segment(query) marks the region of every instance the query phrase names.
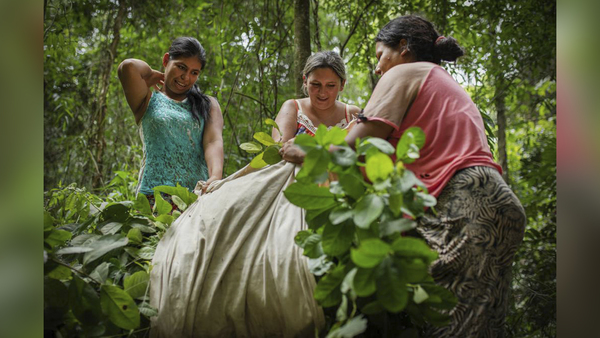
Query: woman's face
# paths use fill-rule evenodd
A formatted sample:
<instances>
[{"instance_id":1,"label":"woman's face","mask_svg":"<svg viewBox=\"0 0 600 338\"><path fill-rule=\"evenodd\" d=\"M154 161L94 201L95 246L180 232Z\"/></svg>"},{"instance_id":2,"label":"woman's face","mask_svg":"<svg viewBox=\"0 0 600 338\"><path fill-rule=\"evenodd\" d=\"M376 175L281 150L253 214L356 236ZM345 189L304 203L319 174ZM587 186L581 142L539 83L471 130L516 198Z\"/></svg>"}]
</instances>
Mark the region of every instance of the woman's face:
<instances>
[{"instance_id":1,"label":"woman's face","mask_svg":"<svg viewBox=\"0 0 600 338\"><path fill-rule=\"evenodd\" d=\"M163 64L165 68L164 75L165 75L164 86L165 95L177 100L183 100L186 96L186 94L197 80L202 67L199 59L195 56L191 57L174 59L169 60L168 52L163 58Z\"/></svg>"},{"instance_id":2,"label":"woman's face","mask_svg":"<svg viewBox=\"0 0 600 338\"><path fill-rule=\"evenodd\" d=\"M394 66L404 63L411 62L412 60L408 58L408 53L405 45L407 41L403 39L399 45L397 49L389 47L380 41L376 43L376 56L378 60L377 66L375 70L375 73L381 76ZM401 43L404 42L404 45Z\"/></svg>"},{"instance_id":3,"label":"woman's face","mask_svg":"<svg viewBox=\"0 0 600 338\"><path fill-rule=\"evenodd\" d=\"M308 76L304 78L305 84L312 106L320 110L328 109L335 106L335 104L339 92L343 90L344 83L336 73L330 68L317 68L311 72Z\"/></svg>"}]
</instances>

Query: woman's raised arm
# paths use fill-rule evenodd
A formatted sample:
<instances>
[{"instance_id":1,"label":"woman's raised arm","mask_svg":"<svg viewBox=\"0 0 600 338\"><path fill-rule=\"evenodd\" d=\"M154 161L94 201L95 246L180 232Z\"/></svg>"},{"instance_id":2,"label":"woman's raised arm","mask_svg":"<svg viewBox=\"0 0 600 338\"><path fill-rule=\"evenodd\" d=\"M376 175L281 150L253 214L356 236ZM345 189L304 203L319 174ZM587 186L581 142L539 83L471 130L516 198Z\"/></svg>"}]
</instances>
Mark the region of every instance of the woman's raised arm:
<instances>
[{"instance_id":1,"label":"woman's raised arm","mask_svg":"<svg viewBox=\"0 0 600 338\"><path fill-rule=\"evenodd\" d=\"M124 90L125 96L138 124L141 120L147 108L151 95L151 87L159 89L158 84L163 84L164 78L164 74L151 68L146 62L136 59L126 59L118 66L118 76Z\"/></svg>"}]
</instances>

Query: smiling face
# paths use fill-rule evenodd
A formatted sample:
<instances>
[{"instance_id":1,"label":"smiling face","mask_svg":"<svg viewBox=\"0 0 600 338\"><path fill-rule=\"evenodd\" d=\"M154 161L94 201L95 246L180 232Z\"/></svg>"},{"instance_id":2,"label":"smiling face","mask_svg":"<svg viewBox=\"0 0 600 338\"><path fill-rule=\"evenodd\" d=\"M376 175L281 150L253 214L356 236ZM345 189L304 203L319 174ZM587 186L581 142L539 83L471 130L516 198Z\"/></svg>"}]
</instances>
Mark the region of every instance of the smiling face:
<instances>
[{"instance_id":1,"label":"smiling face","mask_svg":"<svg viewBox=\"0 0 600 338\"><path fill-rule=\"evenodd\" d=\"M163 91L170 98L181 101L181 100L185 99L187 93L197 80L202 67L200 60L196 57L186 57L175 59L169 59L169 55L167 52L163 58L163 65L165 69L164 73L165 77Z\"/></svg>"},{"instance_id":2,"label":"smiling face","mask_svg":"<svg viewBox=\"0 0 600 338\"><path fill-rule=\"evenodd\" d=\"M339 92L343 90L344 83L336 73L330 68L316 68L305 77L304 81L312 106L318 110L327 110L335 106L337 98Z\"/></svg>"},{"instance_id":3,"label":"smiling face","mask_svg":"<svg viewBox=\"0 0 600 338\"><path fill-rule=\"evenodd\" d=\"M375 73L381 76L394 66L401 64L415 61L414 56L409 51L407 47L407 42L404 38L399 42L398 48L393 48L386 45L380 41L376 43L376 56L378 60L378 63L375 70Z\"/></svg>"}]
</instances>

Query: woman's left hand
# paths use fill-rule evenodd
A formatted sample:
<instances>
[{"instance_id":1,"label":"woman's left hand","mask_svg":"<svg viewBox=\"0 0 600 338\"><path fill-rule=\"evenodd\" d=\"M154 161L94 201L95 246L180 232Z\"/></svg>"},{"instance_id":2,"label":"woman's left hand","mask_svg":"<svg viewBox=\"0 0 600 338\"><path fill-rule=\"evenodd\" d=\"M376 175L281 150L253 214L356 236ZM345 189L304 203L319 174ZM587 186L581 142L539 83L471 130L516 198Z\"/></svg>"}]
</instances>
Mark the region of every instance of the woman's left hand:
<instances>
[{"instance_id":1,"label":"woman's left hand","mask_svg":"<svg viewBox=\"0 0 600 338\"><path fill-rule=\"evenodd\" d=\"M279 152L283 160L294 163L299 164L303 163L304 158L306 154L304 151L294 144L294 139L292 138L283 144L283 145Z\"/></svg>"},{"instance_id":2,"label":"woman's left hand","mask_svg":"<svg viewBox=\"0 0 600 338\"><path fill-rule=\"evenodd\" d=\"M215 176L211 176L204 184L202 187L202 194L206 193L207 188L208 188L211 183L220 179L221 178L219 178Z\"/></svg>"}]
</instances>

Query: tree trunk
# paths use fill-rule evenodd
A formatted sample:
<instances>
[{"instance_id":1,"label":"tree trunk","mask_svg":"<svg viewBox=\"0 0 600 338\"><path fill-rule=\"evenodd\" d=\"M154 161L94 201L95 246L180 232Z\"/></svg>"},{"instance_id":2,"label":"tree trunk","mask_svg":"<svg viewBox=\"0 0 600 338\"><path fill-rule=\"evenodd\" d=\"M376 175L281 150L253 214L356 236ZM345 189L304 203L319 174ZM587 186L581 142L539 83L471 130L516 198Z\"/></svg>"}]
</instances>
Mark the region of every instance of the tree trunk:
<instances>
[{"instance_id":1,"label":"tree trunk","mask_svg":"<svg viewBox=\"0 0 600 338\"><path fill-rule=\"evenodd\" d=\"M498 129L497 133L498 141L497 148L499 165L501 165L503 171L502 176L505 182L509 185L509 173L506 148L506 127L507 125L505 99L505 87L502 85L503 81L496 81L496 87L495 91L494 102L497 114L497 125Z\"/></svg>"},{"instance_id":2,"label":"tree trunk","mask_svg":"<svg viewBox=\"0 0 600 338\"><path fill-rule=\"evenodd\" d=\"M296 97L300 98L305 96L302 89L303 81L302 74L307 58L311 55L310 36L310 0L295 0L294 7L295 14L294 25L294 72Z\"/></svg>"},{"instance_id":3,"label":"tree trunk","mask_svg":"<svg viewBox=\"0 0 600 338\"><path fill-rule=\"evenodd\" d=\"M102 61L100 68L99 92L94 109L96 130L94 135L92 135L92 144L95 148L94 158L95 170L92 183L92 188L97 188L103 184L103 156L106 144L104 136L105 130L105 123L107 108L106 100L110 81L110 77L115 59L120 37L120 30L124 20L127 9L126 2L123 0L119 2L119 8L113 23L113 38L106 52L106 56Z\"/></svg>"}]
</instances>

